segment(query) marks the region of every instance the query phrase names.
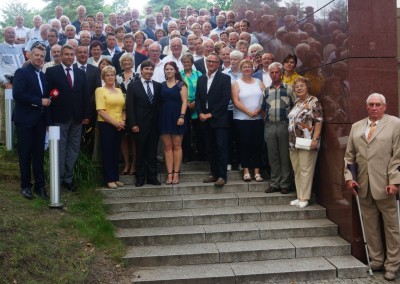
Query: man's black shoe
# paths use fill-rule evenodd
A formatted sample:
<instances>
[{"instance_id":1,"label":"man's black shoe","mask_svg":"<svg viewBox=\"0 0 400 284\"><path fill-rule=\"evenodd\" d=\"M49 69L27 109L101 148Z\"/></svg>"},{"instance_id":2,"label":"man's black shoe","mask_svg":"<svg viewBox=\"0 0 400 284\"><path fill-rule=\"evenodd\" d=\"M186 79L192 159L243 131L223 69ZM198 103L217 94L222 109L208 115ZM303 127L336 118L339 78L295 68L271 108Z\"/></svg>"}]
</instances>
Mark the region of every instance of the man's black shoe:
<instances>
[{"instance_id":1,"label":"man's black shoe","mask_svg":"<svg viewBox=\"0 0 400 284\"><path fill-rule=\"evenodd\" d=\"M272 187L270 187L266 189L265 192L266 193L280 192L281 190L278 188Z\"/></svg>"},{"instance_id":2,"label":"man's black shoe","mask_svg":"<svg viewBox=\"0 0 400 284\"><path fill-rule=\"evenodd\" d=\"M39 196L44 199L49 199L49 197L47 193L45 188L43 187L41 188L34 188L34 192Z\"/></svg>"},{"instance_id":3,"label":"man's black shoe","mask_svg":"<svg viewBox=\"0 0 400 284\"><path fill-rule=\"evenodd\" d=\"M161 185L161 182L156 178L152 178L147 180L147 184L155 185L159 186L157 185Z\"/></svg>"},{"instance_id":4,"label":"man's black shoe","mask_svg":"<svg viewBox=\"0 0 400 284\"><path fill-rule=\"evenodd\" d=\"M22 188L20 192L21 192L22 196L26 198L31 200L32 198L33 200L33 196L31 188Z\"/></svg>"},{"instance_id":5,"label":"man's black shoe","mask_svg":"<svg viewBox=\"0 0 400 284\"><path fill-rule=\"evenodd\" d=\"M144 184L144 180L137 180L135 184L135 187L142 187Z\"/></svg>"},{"instance_id":6,"label":"man's black shoe","mask_svg":"<svg viewBox=\"0 0 400 284\"><path fill-rule=\"evenodd\" d=\"M280 192L282 193L280 194L288 194L289 193L289 189L287 188L281 188Z\"/></svg>"},{"instance_id":7,"label":"man's black shoe","mask_svg":"<svg viewBox=\"0 0 400 284\"><path fill-rule=\"evenodd\" d=\"M69 183L65 182L64 181L64 185L69 191L73 192L77 192L78 189L74 182Z\"/></svg>"}]
</instances>

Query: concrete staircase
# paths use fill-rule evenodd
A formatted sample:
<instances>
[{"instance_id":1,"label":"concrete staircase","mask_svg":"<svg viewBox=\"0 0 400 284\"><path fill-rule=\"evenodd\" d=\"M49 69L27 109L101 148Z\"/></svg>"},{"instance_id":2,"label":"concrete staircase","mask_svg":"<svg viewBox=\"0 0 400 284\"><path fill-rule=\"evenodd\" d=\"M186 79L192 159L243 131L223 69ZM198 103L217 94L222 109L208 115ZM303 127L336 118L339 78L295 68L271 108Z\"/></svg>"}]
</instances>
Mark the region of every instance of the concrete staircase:
<instances>
[{"instance_id":1,"label":"concrete staircase","mask_svg":"<svg viewBox=\"0 0 400 284\"><path fill-rule=\"evenodd\" d=\"M138 268L133 277L133 283L293 283L301 281L333 280L339 278L367 277L366 266L350 255L350 244L338 236L338 227L326 218L326 210L315 203L303 210L288 205L291 200L295 198L295 194L263 193L270 183L243 182L238 171L229 172L228 184L221 188L216 187L212 184L204 184L200 181L208 175L208 164L192 162L182 165L181 183L177 185L147 186L135 188L133 176L120 177L126 186L117 190L101 189L110 213L109 218L117 228L117 235L128 247L124 260ZM166 181L165 171L160 174L160 181Z\"/></svg>"}]
</instances>

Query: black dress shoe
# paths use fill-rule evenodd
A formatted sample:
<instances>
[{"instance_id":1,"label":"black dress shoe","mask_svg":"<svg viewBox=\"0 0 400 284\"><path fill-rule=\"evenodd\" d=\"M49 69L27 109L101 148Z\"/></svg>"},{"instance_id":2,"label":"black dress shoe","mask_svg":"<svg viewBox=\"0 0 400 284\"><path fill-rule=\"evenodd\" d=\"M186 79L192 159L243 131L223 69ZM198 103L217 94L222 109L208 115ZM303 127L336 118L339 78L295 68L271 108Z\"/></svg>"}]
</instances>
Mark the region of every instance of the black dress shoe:
<instances>
[{"instance_id":1,"label":"black dress shoe","mask_svg":"<svg viewBox=\"0 0 400 284\"><path fill-rule=\"evenodd\" d=\"M144 184L144 180L137 180L135 184L135 187L142 187Z\"/></svg>"},{"instance_id":2,"label":"black dress shoe","mask_svg":"<svg viewBox=\"0 0 400 284\"><path fill-rule=\"evenodd\" d=\"M161 185L161 182L156 178L151 178L153 179L148 179L147 182L147 184L155 185L159 186L157 185Z\"/></svg>"},{"instance_id":3,"label":"black dress shoe","mask_svg":"<svg viewBox=\"0 0 400 284\"><path fill-rule=\"evenodd\" d=\"M68 190L72 192L76 192L78 189L74 182L69 183L65 182L64 185Z\"/></svg>"},{"instance_id":4,"label":"black dress shoe","mask_svg":"<svg viewBox=\"0 0 400 284\"><path fill-rule=\"evenodd\" d=\"M42 198L45 199L49 199L49 197L47 193L45 188L43 187L39 188L34 188L34 190L35 194L36 194Z\"/></svg>"},{"instance_id":5,"label":"black dress shoe","mask_svg":"<svg viewBox=\"0 0 400 284\"><path fill-rule=\"evenodd\" d=\"M26 198L31 200L32 198L33 200L33 196L31 188L22 188L20 192L21 192L22 196Z\"/></svg>"},{"instance_id":6,"label":"black dress shoe","mask_svg":"<svg viewBox=\"0 0 400 284\"><path fill-rule=\"evenodd\" d=\"M282 193L280 194L288 194L289 193L289 189L285 188L281 188L280 192Z\"/></svg>"},{"instance_id":7,"label":"black dress shoe","mask_svg":"<svg viewBox=\"0 0 400 284\"><path fill-rule=\"evenodd\" d=\"M282 191L278 188L274 187L270 187L266 189L265 192L266 193L270 193Z\"/></svg>"}]
</instances>

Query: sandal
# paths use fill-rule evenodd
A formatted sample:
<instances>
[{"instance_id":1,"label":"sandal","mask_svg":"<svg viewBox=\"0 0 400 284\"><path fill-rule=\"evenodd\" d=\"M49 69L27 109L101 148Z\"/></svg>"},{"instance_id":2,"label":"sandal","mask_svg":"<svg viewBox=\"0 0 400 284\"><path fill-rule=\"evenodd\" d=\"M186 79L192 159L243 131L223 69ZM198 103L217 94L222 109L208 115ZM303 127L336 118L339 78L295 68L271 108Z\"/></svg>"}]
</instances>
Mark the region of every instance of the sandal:
<instances>
[{"instance_id":1,"label":"sandal","mask_svg":"<svg viewBox=\"0 0 400 284\"><path fill-rule=\"evenodd\" d=\"M174 171L173 177L172 184L179 184L180 180L180 171ZM175 178L175 174L177 174L177 178Z\"/></svg>"},{"instance_id":2,"label":"sandal","mask_svg":"<svg viewBox=\"0 0 400 284\"><path fill-rule=\"evenodd\" d=\"M169 173L168 171L167 175L166 184L168 185L172 184L173 174L173 172Z\"/></svg>"},{"instance_id":3,"label":"sandal","mask_svg":"<svg viewBox=\"0 0 400 284\"><path fill-rule=\"evenodd\" d=\"M245 173L243 177L243 180L247 182L251 181L251 177L249 173Z\"/></svg>"},{"instance_id":4,"label":"sandal","mask_svg":"<svg viewBox=\"0 0 400 284\"><path fill-rule=\"evenodd\" d=\"M261 176L260 174L255 174L254 179L258 182L262 182L264 180Z\"/></svg>"}]
</instances>

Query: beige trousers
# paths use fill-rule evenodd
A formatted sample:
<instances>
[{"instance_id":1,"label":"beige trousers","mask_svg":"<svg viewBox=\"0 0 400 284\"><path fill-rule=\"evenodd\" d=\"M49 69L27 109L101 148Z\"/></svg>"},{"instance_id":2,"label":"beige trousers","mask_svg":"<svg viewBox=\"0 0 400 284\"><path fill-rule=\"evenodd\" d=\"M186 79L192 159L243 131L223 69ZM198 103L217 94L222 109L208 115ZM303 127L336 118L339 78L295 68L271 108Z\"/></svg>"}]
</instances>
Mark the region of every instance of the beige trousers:
<instances>
[{"instance_id":1,"label":"beige trousers","mask_svg":"<svg viewBox=\"0 0 400 284\"><path fill-rule=\"evenodd\" d=\"M290 150L290 157L295 177L295 181L297 196L298 199L304 200L308 200L310 199L314 174L316 161L318 156L318 151L296 150Z\"/></svg>"},{"instance_id":2,"label":"beige trousers","mask_svg":"<svg viewBox=\"0 0 400 284\"><path fill-rule=\"evenodd\" d=\"M363 222L367 241L369 254L372 266L377 267L384 265L385 270L395 273L400 268L400 238L399 234L397 210L395 197L379 200L374 200L369 189L366 198L360 198L360 205L362 209ZM380 212L382 215L384 226L386 249L386 261L384 258L384 249L381 234L379 215Z\"/></svg>"}]
</instances>

